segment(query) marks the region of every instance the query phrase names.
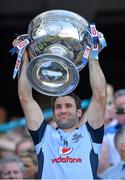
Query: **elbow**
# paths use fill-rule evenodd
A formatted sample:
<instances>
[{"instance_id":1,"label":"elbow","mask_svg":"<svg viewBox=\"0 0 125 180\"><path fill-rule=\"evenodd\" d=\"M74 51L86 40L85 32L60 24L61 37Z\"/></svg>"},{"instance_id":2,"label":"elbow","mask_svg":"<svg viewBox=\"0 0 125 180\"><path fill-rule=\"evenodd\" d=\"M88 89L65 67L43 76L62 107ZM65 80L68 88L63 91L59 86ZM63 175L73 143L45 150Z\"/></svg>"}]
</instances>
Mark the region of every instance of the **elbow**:
<instances>
[{"instance_id":1,"label":"elbow","mask_svg":"<svg viewBox=\"0 0 125 180\"><path fill-rule=\"evenodd\" d=\"M100 99L105 100L105 103L107 98L107 94L108 93L105 92L101 93L100 98Z\"/></svg>"},{"instance_id":2,"label":"elbow","mask_svg":"<svg viewBox=\"0 0 125 180\"><path fill-rule=\"evenodd\" d=\"M19 94L19 98L21 105L27 104L28 100L26 96L20 95Z\"/></svg>"},{"instance_id":3,"label":"elbow","mask_svg":"<svg viewBox=\"0 0 125 180\"><path fill-rule=\"evenodd\" d=\"M107 95L106 90L104 90L100 92L97 97L98 101L105 102L106 104Z\"/></svg>"},{"instance_id":4,"label":"elbow","mask_svg":"<svg viewBox=\"0 0 125 180\"><path fill-rule=\"evenodd\" d=\"M21 103L22 104L26 104L31 98L32 100L32 88L28 86L23 86L25 85L21 86L18 86L18 96Z\"/></svg>"},{"instance_id":5,"label":"elbow","mask_svg":"<svg viewBox=\"0 0 125 180\"><path fill-rule=\"evenodd\" d=\"M107 96L106 88L101 88L100 90L96 90L94 94L95 98L99 101L106 102Z\"/></svg>"},{"instance_id":6,"label":"elbow","mask_svg":"<svg viewBox=\"0 0 125 180\"><path fill-rule=\"evenodd\" d=\"M24 92L26 91L18 91L18 94L20 102L22 105L27 104L29 100L30 96L31 95Z\"/></svg>"}]
</instances>

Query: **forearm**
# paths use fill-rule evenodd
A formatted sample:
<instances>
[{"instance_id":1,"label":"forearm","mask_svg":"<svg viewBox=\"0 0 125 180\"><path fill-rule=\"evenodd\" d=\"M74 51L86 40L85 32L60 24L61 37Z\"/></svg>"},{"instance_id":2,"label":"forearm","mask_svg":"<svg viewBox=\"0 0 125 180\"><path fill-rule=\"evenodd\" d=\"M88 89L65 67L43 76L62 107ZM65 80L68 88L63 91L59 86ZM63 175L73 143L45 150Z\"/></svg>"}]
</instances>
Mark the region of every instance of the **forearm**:
<instances>
[{"instance_id":1,"label":"forearm","mask_svg":"<svg viewBox=\"0 0 125 180\"><path fill-rule=\"evenodd\" d=\"M93 93L91 101L89 107L87 111L88 121L91 126L95 129L96 129L102 126L104 122L104 116L106 101L106 81L103 73L101 69L98 61L93 59L89 59L89 68L90 82L92 90L92 94Z\"/></svg>"},{"instance_id":2,"label":"forearm","mask_svg":"<svg viewBox=\"0 0 125 180\"><path fill-rule=\"evenodd\" d=\"M29 98L30 97L32 97L32 89L30 84L27 78L26 71L27 71L27 67L29 62L29 59L27 55L25 55L27 54L23 55L22 60L22 65L21 70L18 81L18 92L19 98L22 102L22 99L25 100Z\"/></svg>"},{"instance_id":3,"label":"forearm","mask_svg":"<svg viewBox=\"0 0 125 180\"><path fill-rule=\"evenodd\" d=\"M105 100L106 96L106 81L103 73L98 60L89 58L89 70L90 82L92 90L93 96L97 99L104 98Z\"/></svg>"}]
</instances>

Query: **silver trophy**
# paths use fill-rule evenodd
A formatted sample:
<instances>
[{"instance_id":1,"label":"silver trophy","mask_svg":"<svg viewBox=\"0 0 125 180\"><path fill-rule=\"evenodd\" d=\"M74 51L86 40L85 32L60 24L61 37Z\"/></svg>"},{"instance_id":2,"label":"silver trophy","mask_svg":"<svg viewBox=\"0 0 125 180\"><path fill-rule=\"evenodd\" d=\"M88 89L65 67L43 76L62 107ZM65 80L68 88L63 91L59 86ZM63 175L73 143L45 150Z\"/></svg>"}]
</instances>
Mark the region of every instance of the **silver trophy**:
<instances>
[{"instance_id":1,"label":"silver trophy","mask_svg":"<svg viewBox=\"0 0 125 180\"><path fill-rule=\"evenodd\" d=\"M28 46L31 56L31 60L28 66L27 72L27 76L29 81L34 89L39 92L46 95L53 96L58 96L65 95L73 91L77 86L79 82L79 71L83 69L85 65L82 61L83 55L87 44L88 28L89 24L86 19L76 13L70 11L64 10L49 10L38 15L31 21L28 27L28 35L30 38L30 43Z\"/></svg>"}]
</instances>

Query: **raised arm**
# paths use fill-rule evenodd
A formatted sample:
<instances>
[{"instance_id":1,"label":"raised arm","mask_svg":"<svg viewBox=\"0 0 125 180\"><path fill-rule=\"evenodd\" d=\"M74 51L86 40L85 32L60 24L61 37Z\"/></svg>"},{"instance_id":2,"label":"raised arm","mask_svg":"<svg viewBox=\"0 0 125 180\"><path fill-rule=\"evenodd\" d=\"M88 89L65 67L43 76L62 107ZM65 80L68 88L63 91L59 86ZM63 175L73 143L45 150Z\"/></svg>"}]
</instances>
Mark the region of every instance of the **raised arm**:
<instances>
[{"instance_id":1,"label":"raised arm","mask_svg":"<svg viewBox=\"0 0 125 180\"><path fill-rule=\"evenodd\" d=\"M22 66L20 75L18 81L18 93L19 97L24 113L25 117L27 121L27 127L31 130L37 130L40 126L43 120L43 114L41 110L41 109L38 104L33 98L32 93L32 89L30 83L28 81L26 73L27 67L29 62L28 53L29 52L25 51L22 58Z\"/></svg>"},{"instance_id":2,"label":"raised arm","mask_svg":"<svg viewBox=\"0 0 125 180\"><path fill-rule=\"evenodd\" d=\"M90 55L88 62L89 60L89 73L90 83L92 90L92 98L89 107L87 111L87 118L90 125L95 129L99 128L100 127L104 124L104 114L106 103L106 81L103 73L99 64L99 61L95 59L92 59Z\"/></svg>"}]
</instances>

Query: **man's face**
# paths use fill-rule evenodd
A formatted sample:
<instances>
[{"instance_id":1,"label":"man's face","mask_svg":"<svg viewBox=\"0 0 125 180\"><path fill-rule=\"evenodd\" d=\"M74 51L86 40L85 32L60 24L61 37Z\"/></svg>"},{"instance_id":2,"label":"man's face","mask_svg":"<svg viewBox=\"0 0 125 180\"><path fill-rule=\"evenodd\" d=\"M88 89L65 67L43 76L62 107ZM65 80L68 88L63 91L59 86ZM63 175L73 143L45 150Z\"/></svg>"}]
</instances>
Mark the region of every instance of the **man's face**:
<instances>
[{"instance_id":1,"label":"man's face","mask_svg":"<svg viewBox=\"0 0 125 180\"><path fill-rule=\"evenodd\" d=\"M2 174L2 179L6 180L10 179L14 179L14 180L18 179L22 180L23 178L23 174L20 169L18 164L15 162L11 162L7 164L6 164L3 169Z\"/></svg>"},{"instance_id":2,"label":"man's face","mask_svg":"<svg viewBox=\"0 0 125 180\"><path fill-rule=\"evenodd\" d=\"M58 126L63 129L69 129L77 126L78 124L79 118L81 115L81 110L77 110L75 100L70 96L66 96L62 97L58 97L55 102L54 111L54 118Z\"/></svg>"},{"instance_id":3,"label":"man's face","mask_svg":"<svg viewBox=\"0 0 125 180\"><path fill-rule=\"evenodd\" d=\"M123 108L125 111L125 95L121 96L120 96L116 98L115 103L115 107L118 108ZM117 114L116 118L118 119L119 123L125 124L125 113L123 114Z\"/></svg>"},{"instance_id":4,"label":"man's face","mask_svg":"<svg viewBox=\"0 0 125 180\"><path fill-rule=\"evenodd\" d=\"M37 165L34 164L32 159L29 157L22 157L21 159L24 165L24 178L27 179L35 179L35 178L37 171Z\"/></svg>"}]
</instances>

